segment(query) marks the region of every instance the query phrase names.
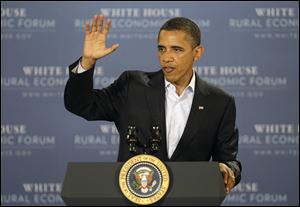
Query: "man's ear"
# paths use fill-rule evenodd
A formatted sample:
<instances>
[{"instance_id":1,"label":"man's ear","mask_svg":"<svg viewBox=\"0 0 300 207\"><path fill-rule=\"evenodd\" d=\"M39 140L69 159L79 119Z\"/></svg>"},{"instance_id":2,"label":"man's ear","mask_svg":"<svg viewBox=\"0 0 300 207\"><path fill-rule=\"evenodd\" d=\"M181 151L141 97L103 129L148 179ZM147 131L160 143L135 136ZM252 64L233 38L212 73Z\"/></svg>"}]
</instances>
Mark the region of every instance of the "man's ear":
<instances>
[{"instance_id":1,"label":"man's ear","mask_svg":"<svg viewBox=\"0 0 300 207\"><path fill-rule=\"evenodd\" d=\"M194 61L195 61L199 60L202 55L203 54L205 49L204 48L202 45L199 45L195 47L194 50Z\"/></svg>"}]
</instances>

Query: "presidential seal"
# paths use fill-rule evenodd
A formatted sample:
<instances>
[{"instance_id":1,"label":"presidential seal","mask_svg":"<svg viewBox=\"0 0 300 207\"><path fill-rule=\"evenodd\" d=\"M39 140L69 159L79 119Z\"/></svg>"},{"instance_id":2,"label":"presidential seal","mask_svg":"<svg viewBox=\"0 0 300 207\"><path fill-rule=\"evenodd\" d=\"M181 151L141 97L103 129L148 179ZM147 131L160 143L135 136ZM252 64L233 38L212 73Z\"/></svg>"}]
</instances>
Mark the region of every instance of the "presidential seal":
<instances>
[{"instance_id":1,"label":"presidential seal","mask_svg":"<svg viewBox=\"0 0 300 207\"><path fill-rule=\"evenodd\" d=\"M119 185L122 192L127 199L136 204L143 205L149 205L154 203L160 200L166 193L168 189L170 180L168 171L164 163L156 157L151 155L141 154L133 157L123 164L119 176Z\"/></svg>"}]
</instances>

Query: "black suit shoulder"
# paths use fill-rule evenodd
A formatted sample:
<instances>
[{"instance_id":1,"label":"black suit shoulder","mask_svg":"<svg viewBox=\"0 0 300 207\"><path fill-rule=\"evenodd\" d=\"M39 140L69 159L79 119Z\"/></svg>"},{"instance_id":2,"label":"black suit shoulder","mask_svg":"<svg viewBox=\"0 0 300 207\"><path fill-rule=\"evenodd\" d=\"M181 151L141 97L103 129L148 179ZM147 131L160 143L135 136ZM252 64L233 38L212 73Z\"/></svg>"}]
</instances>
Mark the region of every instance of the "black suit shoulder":
<instances>
[{"instance_id":1,"label":"black suit shoulder","mask_svg":"<svg viewBox=\"0 0 300 207\"><path fill-rule=\"evenodd\" d=\"M230 99L230 100L234 99L233 95L232 95L224 89L220 87L208 82L205 80L204 80L198 76L197 78L198 84L198 86L201 92L205 95L209 95L215 97L217 97L223 99Z\"/></svg>"}]
</instances>

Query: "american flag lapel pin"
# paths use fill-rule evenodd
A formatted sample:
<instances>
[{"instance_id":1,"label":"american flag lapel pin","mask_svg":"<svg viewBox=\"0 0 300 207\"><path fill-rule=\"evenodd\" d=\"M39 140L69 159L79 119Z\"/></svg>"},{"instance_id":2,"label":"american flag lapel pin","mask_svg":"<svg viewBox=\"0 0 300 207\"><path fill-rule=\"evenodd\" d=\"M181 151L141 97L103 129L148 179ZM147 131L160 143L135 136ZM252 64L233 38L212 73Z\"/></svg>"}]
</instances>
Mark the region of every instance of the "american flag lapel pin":
<instances>
[{"instance_id":1,"label":"american flag lapel pin","mask_svg":"<svg viewBox=\"0 0 300 207\"><path fill-rule=\"evenodd\" d=\"M204 110L204 106L201 106L201 105L197 108L200 110Z\"/></svg>"}]
</instances>

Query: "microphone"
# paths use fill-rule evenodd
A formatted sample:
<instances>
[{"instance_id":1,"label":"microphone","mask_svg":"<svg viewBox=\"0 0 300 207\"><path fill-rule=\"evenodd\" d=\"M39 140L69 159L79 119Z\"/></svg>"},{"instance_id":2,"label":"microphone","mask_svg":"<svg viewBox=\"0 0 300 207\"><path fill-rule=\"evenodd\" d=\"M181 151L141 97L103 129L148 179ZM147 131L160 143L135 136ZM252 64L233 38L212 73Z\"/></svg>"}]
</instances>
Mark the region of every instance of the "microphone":
<instances>
[{"instance_id":1,"label":"microphone","mask_svg":"<svg viewBox=\"0 0 300 207\"><path fill-rule=\"evenodd\" d=\"M129 151L132 153L136 154L137 150L137 147L136 147L138 139L137 140L137 136L136 127L134 126L128 126L126 140L129 144Z\"/></svg>"},{"instance_id":2,"label":"microphone","mask_svg":"<svg viewBox=\"0 0 300 207\"><path fill-rule=\"evenodd\" d=\"M159 126L155 125L152 127L152 131L151 146L151 152L153 153L158 151L159 149L159 145L161 141L160 131Z\"/></svg>"},{"instance_id":3,"label":"microphone","mask_svg":"<svg viewBox=\"0 0 300 207\"><path fill-rule=\"evenodd\" d=\"M158 151L161 140L160 130L159 126L155 125L152 126L151 131L151 136L148 142L146 143L142 143L142 140L139 140L138 136L137 138L137 130L136 126L130 125L129 125L127 129L126 141L129 145L129 152L133 153L134 154L152 154Z\"/></svg>"}]
</instances>

